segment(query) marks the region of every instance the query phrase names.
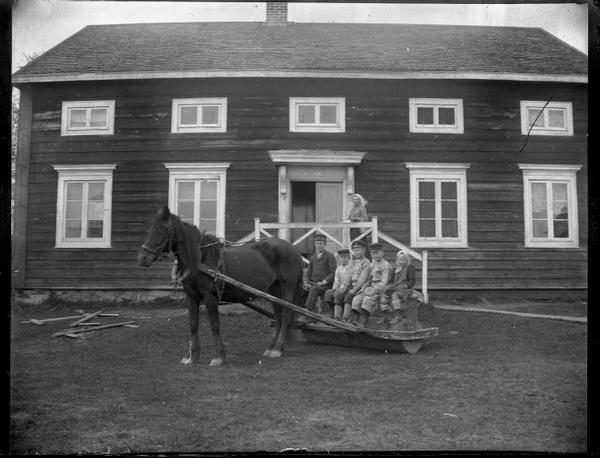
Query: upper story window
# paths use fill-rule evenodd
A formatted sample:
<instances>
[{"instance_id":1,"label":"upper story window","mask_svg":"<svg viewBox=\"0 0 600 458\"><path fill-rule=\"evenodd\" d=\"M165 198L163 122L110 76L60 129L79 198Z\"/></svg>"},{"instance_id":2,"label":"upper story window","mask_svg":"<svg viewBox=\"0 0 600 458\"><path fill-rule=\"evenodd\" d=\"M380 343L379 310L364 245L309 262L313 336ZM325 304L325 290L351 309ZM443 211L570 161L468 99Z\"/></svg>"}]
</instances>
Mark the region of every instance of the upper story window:
<instances>
[{"instance_id":1,"label":"upper story window","mask_svg":"<svg viewBox=\"0 0 600 458\"><path fill-rule=\"evenodd\" d=\"M573 127L572 104L571 102L520 101L521 113L521 132L525 135L561 135L566 136L573 135Z\"/></svg>"},{"instance_id":2,"label":"upper story window","mask_svg":"<svg viewBox=\"0 0 600 458\"><path fill-rule=\"evenodd\" d=\"M302 97L290 97L289 101L290 121L290 132L345 132L345 98L324 98Z\"/></svg>"},{"instance_id":3,"label":"upper story window","mask_svg":"<svg viewBox=\"0 0 600 458\"><path fill-rule=\"evenodd\" d=\"M61 135L65 136L88 135L112 135L114 131L115 100L106 100L104 101L66 101L62 103Z\"/></svg>"},{"instance_id":4,"label":"upper story window","mask_svg":"<svg viewBox=\"0 0 600 458\"><path fill-rule=\"evenodd\" d=\"M409 98L409 112L410 132L421 133L448 133L461 134L464 132L463 111L463 103L462 99L446 99L424 98Z\"/></svg>"},{"instance_id":5,"label":"upper story window","mask_svg":"<svg viewBox=\"0 0 600 458\"><path fill-rule=\"evenodd\" d=\"M466 171L471 164L443 163L407 163L406 166L410 172L411 245L415 247L467 247L467 208Z\"/></svg>"},{"instance_id":6,"label":"upper story window","mask_svg":"<svg viewBox=\"0 0 600 458\"><path fill-rule=\"evenodd\" d=\"M56 242L56 248L110 248L111 242L112 174L116 164L91 165L55 165L54 169L58 172Z\"/></svg>"},{"instance_id":7,"label":"upper story window","mask_svg":"<svg viewBox=\"0 0 600 458\"><path fill-rule=\"evenodd\" d=\"M578 165L536 164L519 164L519 168L523 171L525 235L525 247L536 247L573 248L578 246L578 217L576 172L582 167Z\"/></svg>"},{"instance_id":8,"label":"upper story window","mask_svg":"<svg viewBox=\"0 0 600 458\"><path fill-rule=\"evenodd\" d=\"M184 221L196 226L201 230L205 230L209 233L221 238L225 237L226 172L230 163L200 163L164 163L165 167L169 170L169 208Z\"/></svg>"},{"instance_id":9,"label":"upper story window","mask_svg":"<svg viewBox=\"0 0 600 458\"><path fill-rule=\"evenodd\" d=\"M172 133L219 132L226 132L227 128L227 98L186 98L182 99L173 99L172 104Z\"/></svg>"}]
</instances>

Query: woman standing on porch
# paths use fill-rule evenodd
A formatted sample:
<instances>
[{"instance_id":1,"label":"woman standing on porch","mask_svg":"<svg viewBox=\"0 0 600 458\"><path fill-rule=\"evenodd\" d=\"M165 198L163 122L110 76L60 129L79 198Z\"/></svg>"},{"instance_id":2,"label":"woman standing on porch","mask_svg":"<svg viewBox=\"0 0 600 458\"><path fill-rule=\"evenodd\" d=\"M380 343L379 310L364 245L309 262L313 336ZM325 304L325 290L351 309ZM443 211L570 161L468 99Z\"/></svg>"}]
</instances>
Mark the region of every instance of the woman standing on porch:
<instances>
[{"instance_id":1,"label":"woman standing on porch","mask_svg":"<svg viewBox=\"0 0 600 458\"><path fill-rule=\"evenodd\" d=\"M366 208L368 201L359 194L357 193L352 196L352 206L349 211L348 220L352 222L368 222L368 216ZM350 228L350 236L351 242L365 230L358 228Z\"/></svg>"}]
</instances>

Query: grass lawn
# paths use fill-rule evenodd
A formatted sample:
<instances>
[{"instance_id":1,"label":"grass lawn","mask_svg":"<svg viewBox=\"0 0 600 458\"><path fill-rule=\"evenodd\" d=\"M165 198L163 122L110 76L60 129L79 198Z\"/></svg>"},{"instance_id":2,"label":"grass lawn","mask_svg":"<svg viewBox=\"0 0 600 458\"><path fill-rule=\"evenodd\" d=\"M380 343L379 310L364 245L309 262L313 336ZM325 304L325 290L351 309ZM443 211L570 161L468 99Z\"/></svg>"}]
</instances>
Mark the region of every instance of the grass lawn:
<instances>
[{"instance_id":1,"label":"grass lawn","mask_svg":"<svg viewBox=\"0 0 600 458\"><path fill-rule=\"evenodd\" d=\"M11 421L11 454L248 451L277 451L287 447L324 451L375 450L485 450L585 452L587 445L587 327L583 324L480 313L446 312L423 307L422 322L440 328L440 335L427 341L417 354L385 354L372 351L310 344L296 341L289 344L282 359L261 358L270 336L269 320L253 312L221 315L221 328L229 358L222 367L208 367L214 348L207 318L201 320L202 363L189 367L178 363L187 351L188 323L186 311L180 307L124 307L103 310L120 312L120 318L105 318L101 321L135 319L141 327L110 329L89 334L84 339L52 338L50 334L66 327L67 322L39 326L19 323L25 319L71 315L74 309L50 310L40 306L14 310L12 332Z\"/></svg>"}]
</instances>

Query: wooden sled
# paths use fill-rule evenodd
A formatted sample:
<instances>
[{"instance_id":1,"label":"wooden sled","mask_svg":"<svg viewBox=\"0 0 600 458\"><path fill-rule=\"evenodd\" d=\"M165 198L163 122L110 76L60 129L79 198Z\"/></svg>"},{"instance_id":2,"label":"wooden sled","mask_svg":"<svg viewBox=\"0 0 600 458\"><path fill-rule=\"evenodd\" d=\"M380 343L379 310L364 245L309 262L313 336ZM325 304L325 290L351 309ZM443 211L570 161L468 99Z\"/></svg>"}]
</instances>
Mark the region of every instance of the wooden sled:
<instances>
[{"instance_id":1,"label":"wooden sled","mask_svg":"<svg viewBox=\"0 0 600 458\"><path fill-rule=\"evenodd\" d=\"M299 314L318 322L320 324L306 324L298 325L307 341L316 343L363 348L392 352L415 353L422 347L424 340L438 334L438 328L430 328L413 331L379 330L356 326L338 321L306 309L249 286L215 270L204 267L202 270L216 279L221 280L255 296L271 301ZM248 307L264 315L273 318L272 314L259 306L248 302L242 303Z\"/></svg>"}]
</instances>

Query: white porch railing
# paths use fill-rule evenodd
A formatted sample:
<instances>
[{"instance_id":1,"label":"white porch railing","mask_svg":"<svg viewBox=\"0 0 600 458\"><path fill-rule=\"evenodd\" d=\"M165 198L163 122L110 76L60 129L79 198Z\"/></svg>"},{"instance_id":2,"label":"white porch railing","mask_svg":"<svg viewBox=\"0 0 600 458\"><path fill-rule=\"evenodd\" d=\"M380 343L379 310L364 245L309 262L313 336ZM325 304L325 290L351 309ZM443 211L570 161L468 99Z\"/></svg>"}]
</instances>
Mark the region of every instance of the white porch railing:
<instances>
[{"instance_id":1,"label":"white porch railing","mask_svg":"<svg viewBox=\"0 0 600 458\"><path fill-rule=\"evenodd\" d=\"M425 303L429 303L428 292L428 254L426 250L420 253L410 248L379 230L377 217L372 217L371 221L365 222L315 223L262 223L258 217L254 219L255 224L254 231L239 240L238 243L248 242L253 240L258 241L262 235L269 237L274 237L268 230L277 230L280 238L288 240L290 229L310 229L294 241L289 240L293 245L297 245L304 240L313 234L318 232L341 247L350 247L352 242L363 238L370 234L373 243L378 242L385 242L396 248L403 250L414 258L421 262L421 291ZM359 236L353 239L350 238L350 228L359 228L365 230ZM332 230L339 230L342 229L342 240L337 239L328 232ZM302 256L303 261L308 264L309 260Z\"/></svg>"}]
</instances>

